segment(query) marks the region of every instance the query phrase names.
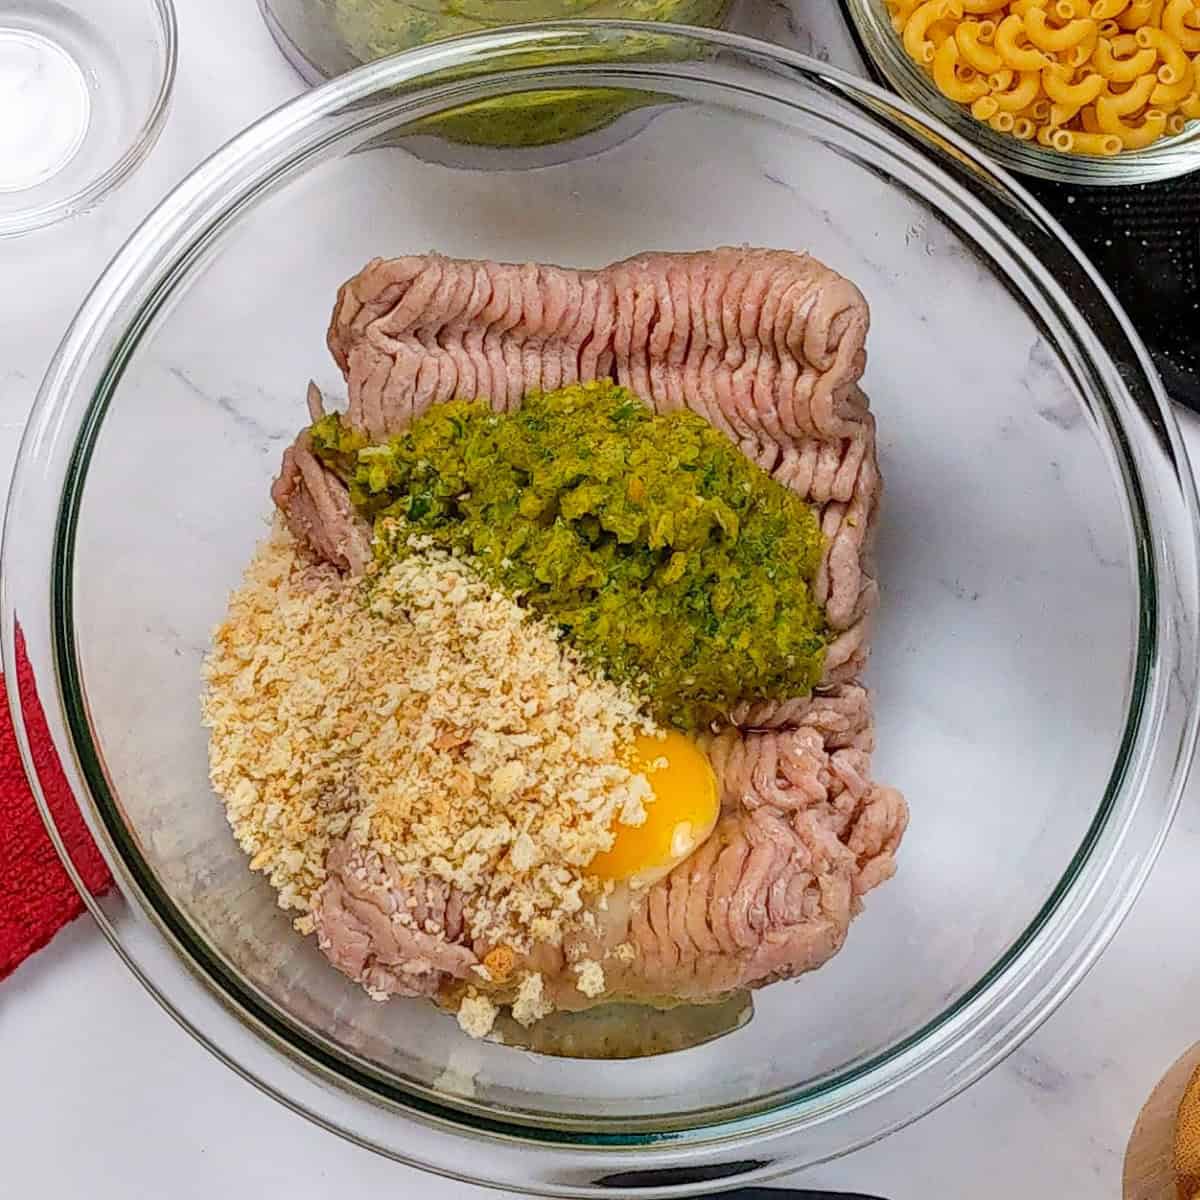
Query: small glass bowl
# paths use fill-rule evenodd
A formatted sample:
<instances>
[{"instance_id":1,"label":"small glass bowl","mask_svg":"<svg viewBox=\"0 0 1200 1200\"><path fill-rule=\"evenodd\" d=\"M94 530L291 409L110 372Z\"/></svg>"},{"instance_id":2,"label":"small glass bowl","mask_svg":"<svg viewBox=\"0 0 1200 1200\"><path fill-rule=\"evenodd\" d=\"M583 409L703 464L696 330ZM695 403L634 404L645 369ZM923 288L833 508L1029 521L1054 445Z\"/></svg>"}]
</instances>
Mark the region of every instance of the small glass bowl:
<instances>
[{"instance_id":1,"label":"small glass bowl","mask_svg":"<svg viewBox=\"0 0 1200 1200\"><path fill-rule=\"evenodd\" d=\"M1176 177L1200 168L1200 122L1193 122L1178 134L1138 151L1127 151L1112 157L1062 153L997 132L973 117L965 107L946 98L920 66L911 59L893 29L884 0L842 0L869 61L894 90L969 139L1004 166L1027 175L1064 183L1103 186L1139 184Z\"/></svg>"},{"instance_id":2,"label":"small glass bowl","mask_svg":"<svg viewBox=\"0 0 1200 1200\"><path fill-rule=\"evenodd\" d=\"M0 238L24 234L89 209L122 182L145 158L157 140L168 111L177 62L177 22L172 0L59 0L42 4L24 0L0 0L0 93L4 94L7 125L0 124Z\"/></svg>"}]
</instances>

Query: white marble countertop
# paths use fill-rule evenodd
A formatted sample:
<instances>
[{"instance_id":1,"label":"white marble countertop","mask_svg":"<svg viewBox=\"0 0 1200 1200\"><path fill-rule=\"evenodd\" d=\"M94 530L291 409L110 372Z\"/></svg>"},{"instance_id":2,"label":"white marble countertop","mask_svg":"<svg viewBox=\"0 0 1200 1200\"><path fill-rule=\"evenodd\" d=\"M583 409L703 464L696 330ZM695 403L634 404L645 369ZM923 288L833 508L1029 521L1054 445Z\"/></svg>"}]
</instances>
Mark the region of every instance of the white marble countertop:
<instances>
[{"instance_id":1,"label":"white marble countertop","mask_svg":"<svg viewBox=\"0 0 1200 1200\"><path fill-rule=\"evenodd\" d=\"M323 1197L336 1190L444 1199L497 1194L421 1176L312 1128L234 1076L177 1028L127 972L91 923L83 917L0 988L0 1140L4 1149L2 1194L48 1197L162 1195L174 1197ZM1195 914L1200 897L1200 781L1195 781L1154 876L1117 939L1082 986L1030 1041L983 1081L927 1119L869 1149L796 1178L794 1183L879 1193L894 1200L1002 1200L1018 1195L1074 1200L1118 1194L1124 1144L1140 1105L1165 1067L1200 1036L1200 957L1195 955ZM297 92L301 87L272 44L249 0L180 0L181 60L175 105L161 142L145 167L98 211L51 231L0 246L0 473L7 479L37 383L60 335L89 284L131 229L166 189L242 126ZM739 24L838 61L848 61L827 0L772 0ZM1184 421L1192 455L1200 454L1200 421Z\"/></svg>"}]
</instances>

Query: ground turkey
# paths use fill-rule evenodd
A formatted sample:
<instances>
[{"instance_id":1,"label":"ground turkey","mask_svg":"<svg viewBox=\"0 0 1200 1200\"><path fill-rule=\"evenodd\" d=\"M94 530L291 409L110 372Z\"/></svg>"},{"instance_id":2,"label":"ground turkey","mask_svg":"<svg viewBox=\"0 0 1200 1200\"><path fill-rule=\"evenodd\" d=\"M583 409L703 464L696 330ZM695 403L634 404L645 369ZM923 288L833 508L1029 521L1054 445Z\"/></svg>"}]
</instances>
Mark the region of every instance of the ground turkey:
<instances>
[{"instance_id":1,"label":"ground turkey","mask_svg":"<svg viewBox=\"0 0 1200 1200\"><path fill-rule=\"evenodd\" d=\"M510 969L540 971L549 1003L572 1009L610 997L702 997L791 976L820 966L840 948L864 893L890 877L908 813L900 793L871 782L872 718L869 693L856 682L866 663L870 616L878 595L868 555L880 488L874 422L858 382L864 369L868 310L856 287L807 255L768 250L726 249L688 254L645 254L599 271L446 259L435 255L374 261L340 289L327 341L349 384L347 422L379 440L402 430L436 402L486 396L499 411L514 407L526 393L609 376L661 411L690 407L730 437L749 457L815 507L826 537L826 553L814 587L835 633L819 693L782 702L746 702L708 746L722 791L722 815L710 839L665 879L633 898L617 892L590 931L582 928L561 947L541 946ZM313 913L320 944L333 963L377 995L434 995L450 981L478 981L478 964L494 948L467 942L460 898L442 882L404 883L388 861L347 842L331 851ZM344 485L317 461L303 436L288 450L272 495L298 537L342 571L358 572L369 559L369 530L353 512ZM581 963L602 965L603 991L580 987ZM419 916L419 932L390 918L402 908ZM310 410L319 416L320 396L310 392Z\"/></svg>"}]
</instances>

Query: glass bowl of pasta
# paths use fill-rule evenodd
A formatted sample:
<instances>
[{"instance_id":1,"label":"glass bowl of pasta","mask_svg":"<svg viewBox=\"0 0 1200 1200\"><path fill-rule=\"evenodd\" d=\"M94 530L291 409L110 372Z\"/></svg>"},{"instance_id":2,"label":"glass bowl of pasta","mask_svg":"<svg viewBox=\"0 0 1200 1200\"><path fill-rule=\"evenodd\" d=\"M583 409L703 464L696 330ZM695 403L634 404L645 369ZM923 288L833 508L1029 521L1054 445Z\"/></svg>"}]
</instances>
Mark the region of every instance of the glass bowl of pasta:
<instances>
[{"instance_id":1,"label":"glass bowl of pasta","mask_svg":"<svg viewBox=\"0 0 1200 1200\"><path fill-rule=\"evenodd\" d=\"M168 1011L221 1060L298 1114L393 1159L525 1195L667 1197L758 1181L862 1146L929 1111L1001 1061L1081 980L1131 907L1171 824L1196 739L1200 610L1194 487L1169 404L1143 347L1092 266L988 156L881 87L754 39L679 27L567 22L492 32L417 49L352 71L271 113L203 164L142 224L89 295L49 369L21 448L4 535L3 668L15 724L58 750L25 762L48 824L75 802L116 880L90 908L117 951ZM465 841L485 866L457 868L458 915L446 889L369 919L388 879L341 853L358 828L367 747L383 785L434 755L462 757L432 785L406 787L455 821L484 772L488 813L517 793L539 758L466 759L500 740L475 719L557 658L545 625L515 625L514 604L453 580L415 603L357 591L373 561L340 468L398 486L455 453L469 428L485 435L461 460L472 485L422 486L421 513L434 516L521 478L604 468L616 511L682 495L713 562L727 539L779 575L780 554L821 563L824 673L810 695L739 691L706 741L723 808L658 829L670 871L598 908L558 905L632 937L575 964L583 991L550 959L536 978L568 995L680 999L735 996L672 1052L582 1059L540 1052L519 1029L484 1037L485 995L448 1013L416 985L506 979L515 957L461 941L476 877L499 879L482 847L510 837L511 882L550 844L546 821ZM450 137L444 118L507 97L595 90L632 102L624 137L594 154L537 165L500 147L467 169L427 150ZM206 667L233 588L256 631L218 639L255 677L234 673L220 744L264 753L260 787L320 785L266 804L253 781L223 805L202 712ZM481 406L532 368L566 406L564 380L609 390L606 431L541 422L551 399L522 387L508 423ZM548 523L537 495L487 527L553 550L575 520L617 561L583 500ZM522 709L513 734L535 748L573 712L617 713L573 676L543 689L563 710ZM619 434L674 415L701 440L662 442L663 458L612 459ZM270 523L273 501L314 541L297 572L260 560L261 608L238 583L259 544L297 564L295 534ZM299 916L260 868L278 862L291 899L307 899L312 823L331 844L319 897ZM447 739L408 724L468 685L484 697ZM749 613L730 567L714 587L689 592L689 614ZM323 695L382 671L372 703L324 713ZM418 405L452 393L413 472ZM578 771L550 799L593 813ZM369 938L403 939L371 959L373 995L360 986ZM247 709L294 697L285 726ZM472 621L485 632L468 669L459 642ZM660 561L663 586L693 561L682 550ZM345 638L364 627L388 632L359 653ZM628 1036L655 1022L618 1004ZM309 647L299 672L275 673L296 646ZM714 794L675 774L684 803ZM529 1018L547 993L520 983ZM637 870L663 865L623 843ZM592 777L627 779L610 759ZM632 631L667 629L668 611ZM630 626L613 605L607 629Z\"/></svg>"},{"instance_id":2,"label":"glass bowl of pasta","mask_svg":"<svg viewBox=\"0 0 1200 1200\"><path fill-rule=\"evenodd\" d=\"M1200 5L1193 0L845 0L851 18L872 63L893 88L969 138L1004 165L1035 177L1088 185L1116 185L1149 182L1181 175L1200 167Z\"/></svg>"}]
</instances>

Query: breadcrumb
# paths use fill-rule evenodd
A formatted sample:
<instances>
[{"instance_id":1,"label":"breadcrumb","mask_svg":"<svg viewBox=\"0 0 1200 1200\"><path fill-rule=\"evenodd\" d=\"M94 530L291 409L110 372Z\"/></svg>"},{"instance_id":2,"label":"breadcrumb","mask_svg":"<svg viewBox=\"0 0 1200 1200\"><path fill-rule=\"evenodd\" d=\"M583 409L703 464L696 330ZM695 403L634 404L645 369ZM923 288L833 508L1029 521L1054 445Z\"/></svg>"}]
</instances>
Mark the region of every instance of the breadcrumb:
<instances>
[{"instance_id":1,"label":"breadcrumb","mask_svg":"<svg viewBox=\"0 0 1200 1200\"><path fill-rule=\"evenodd\" d=\"M498 1008L490 998L472 990L462 999L457 1015L457 1020L460 1027L468 1036L478 1039L484 1038L491 1032L498 1014Z\"/></svg>"},{"instance_id":2,"label":"breadcrumb","mask_svg":"<svg viewBox=\"0 0 1200 1200\"><path fill-rule=\"evenodd\" d=\"M611 953L617 960L623 963L629 963L633 962L636 956L636 952L635 947L628 941L618 944Z\"/></svg>"},{"instance_id":3,"label":"breadcrumb","mask_svg":"<svg viewBox=\"0 0 1200 1200\"><path fill-rule=\"evenodd\" d=\"M619 765L635 735L654 732L639 697L586 670L552 628L531 619L514 601L492 590L466 562L427 546L361 580L313 564L278 520L232 599L206 664L205 720L210 728L210 772L239 843L308 932L312 897L325 879L325 858L332 843L346 837L394 861L404 877L441 879L462 892L469 937L522 954L537 941L560 942L565 929L607 886L585 873L588 862L612 846L614 823L644 821L645 803L653 794L645 777Z\"/></svg>"},{"instance_id":4,"label":"breadcrumb","mask_svg":"<svg viewBox=\"0 0 1200 1200\"><path fill-rule=\"evenodd\" d=\"M523 977L511 1007L512 1016L519 1024L528 1027L553 1011L553 1004L545 997L543 976L537 972L530 972Z\"/></svg>"},{"instance_id":5,"label":"breadcrumb","mask_svg":"<svg viewBox=\"0 0 1200 1200\"><path fill-rule=\"evenodd\" d=\"M594 960L589 959L577 964L574 969L577 975L576 987L585 996L593 998L604 993L606 985L604 973L600 964Z\"/></svg>"}]
</instances>

